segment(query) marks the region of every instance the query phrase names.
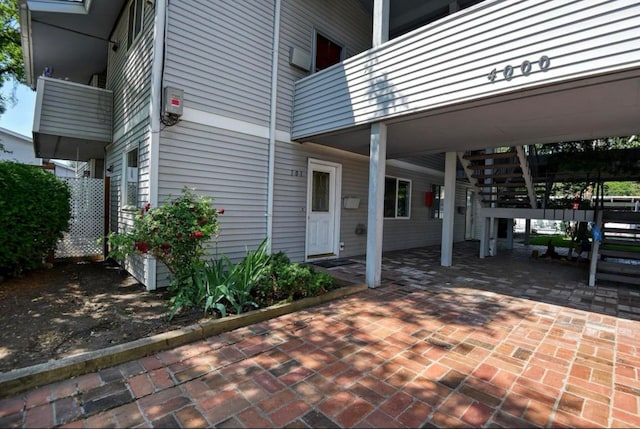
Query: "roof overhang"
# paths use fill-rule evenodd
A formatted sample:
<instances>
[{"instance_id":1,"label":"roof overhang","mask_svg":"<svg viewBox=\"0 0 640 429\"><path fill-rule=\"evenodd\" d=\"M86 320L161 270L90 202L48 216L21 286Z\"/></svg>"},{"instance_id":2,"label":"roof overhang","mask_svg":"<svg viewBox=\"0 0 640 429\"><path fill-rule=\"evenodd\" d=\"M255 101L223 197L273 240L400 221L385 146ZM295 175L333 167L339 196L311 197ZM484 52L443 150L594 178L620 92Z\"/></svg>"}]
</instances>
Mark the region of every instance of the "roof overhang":
<instances>
[{"instance_id":1,"label":"roof overhang","mask_svg":"<svg viewBox=\"0 0 640 429\"><path fill-rule=\"evenodd\" d=\"M19 0L21 33L27 83L35 89L37 78L41 75L46 67L51 68L53 77L84 84L89 82L93 74L105 72L107 65L108 48L119 41L109 40L115 24L126 0Z\"/></svg>"}]
</instances>

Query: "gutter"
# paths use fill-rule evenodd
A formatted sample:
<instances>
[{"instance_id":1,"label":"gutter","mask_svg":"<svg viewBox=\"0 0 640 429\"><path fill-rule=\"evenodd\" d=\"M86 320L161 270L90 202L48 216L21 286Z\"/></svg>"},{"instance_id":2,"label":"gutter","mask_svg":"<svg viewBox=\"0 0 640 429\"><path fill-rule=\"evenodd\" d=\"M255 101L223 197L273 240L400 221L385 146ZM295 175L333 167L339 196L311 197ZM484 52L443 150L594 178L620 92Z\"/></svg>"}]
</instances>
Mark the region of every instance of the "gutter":
<instances>
[{"instance_id":1,"label":"gutter","mask_svg":"<svg viewBox=\"0 0 640 429\"><path fill-rule=\"evenodd\" d=\"M274 22L272 54L271 89L270 114L269 125L269 142L268 165L267 190L267 222L266 226L267 246L267 252L271 254L272 248L273 222L274 192L275 170L276 123L277 94L278 80L278 67L279 45L280 22L281 6L281 0L275 0Z\"/></svg>"},{"instance_id":2,"label":"gutter","mask_svg":"<svg viewBox=\"0 0 640 429\"><path fill-rule=\"evenodd\" d=\"M30 86L31 89L35 90L36 84L36 80L34 74L32 53L33 51L31 36L31 25L30 12L26 0L20 0L18 4L19 12L19 21L21 37L21 43L23 54L26 83Z\"/></svg>"},{"instance_id":3,"label":"gutter","mask_svg":"<svg viewBox=\"0 0 640 429\"><path fill-rule=\"evenodd\" d=\"M151 74L151 91L149 107L150 124L149 147L149 202L153 208L158 206L158 180L160 132L160 125L161 103L164 58L165 40L167 25L167 16L168 0L156 0L155 5L156 11L153 34L153 56ZM146 263L146 288L149 290L156 290L157 261L153 258L147 258Z\"/></svg>"}]
</instances>

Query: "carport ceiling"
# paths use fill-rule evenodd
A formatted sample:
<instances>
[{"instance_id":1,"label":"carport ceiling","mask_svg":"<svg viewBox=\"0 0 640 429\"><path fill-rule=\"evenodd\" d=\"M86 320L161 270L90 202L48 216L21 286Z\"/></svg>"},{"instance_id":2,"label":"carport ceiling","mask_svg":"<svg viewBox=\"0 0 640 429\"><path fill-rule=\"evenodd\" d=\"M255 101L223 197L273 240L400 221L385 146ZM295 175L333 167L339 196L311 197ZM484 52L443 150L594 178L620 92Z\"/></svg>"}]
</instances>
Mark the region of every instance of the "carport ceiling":
<instances>
[{"instance_id":1,"label":"carport ceiling","mask_svg":"<svg viewBox=\"0 0 640 429\"><path fill-rule=\"evenodd\" d=\"M492 147L532 144L543 144L566 141L583 140L615 136L626 136L640 133L640 68L619 73L598 76L499 96L394 118L387 121L388 129L387 159L407 158L449 151L477 150ZM368 155L370 137L369 124L343 131L312 137L309 141L358 153Z\"/></svg>"}]
</instances>

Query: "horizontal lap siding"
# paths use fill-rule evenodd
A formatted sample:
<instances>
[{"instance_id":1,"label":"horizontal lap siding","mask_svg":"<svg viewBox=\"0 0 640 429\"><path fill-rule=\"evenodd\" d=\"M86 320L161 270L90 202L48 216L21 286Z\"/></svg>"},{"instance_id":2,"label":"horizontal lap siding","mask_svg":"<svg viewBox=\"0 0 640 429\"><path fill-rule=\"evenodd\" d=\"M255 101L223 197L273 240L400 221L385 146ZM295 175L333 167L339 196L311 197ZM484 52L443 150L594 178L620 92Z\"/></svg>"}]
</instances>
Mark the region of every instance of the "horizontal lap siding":
<instances>
[{"instance_id":1,"label":"horizontal lap siding","mask_svg":"<svg viewBox=\"0 0 640 429\"><path fill-rule=\"evenodd\" d=\"M111 38L120 42L120 48L116 51L109 50L109 62L107 74L107 88L113 90L114 116L114 135L122 134L123 127L129 127L136 126L130 122L138 113L149 109L149 105L151 82L151 66L153 54L153 38L154 10L144 1L144 18L142 32L128 49L127 46L128 16L128 9L126 6Z\"/></svg>"},{"instance_id":2,"label":"horizontal lap siding","mask_svg":"<svg viewBox=\"0 0 640 429\"><path fill-rule=\"evenodd\" d=\"M111 142L112 118L112 92L49 78L39 78L39 84L42 88L41 93L42 101L40 116L35 118L38 132L52 135L107 142Z\"/></svg>"},{"instance_id":3,"label":"horizontal lap siding","mask_svg":"<svg viewBox=\"0 0 640 429\"><path fill-rule=\"evenodd\" d=\"M304 261L306 231L306 201L309 158L342 164L342 197L355 197L361 199L358 209L341 209L340 241L344 243L344 250L339 253L341 257L361 255L366 252L366 234L356 234L356 227L360 224L367 225L368 190L369 161L366 157L310 143L301 144L278 142L276 149L274 227L273 251L283 251L294 261ZM383 251L411 248L440 243L442 221L429 219L429 209L424 206L424 192L431 189L431 184L441 184L441 179L396 167L387 167L387 175L412 180L412 199L411 220L390 219L384 220L384 230ZM302 175L296 175L295 171L302 172Z\"/></svg>"},{"instance_id":4,"label":"horizontal lap siding","mask_svg":"<svg viewBox=\"0 0 640 429\"><path fill-rule=\"evenodd\" d=\"M260 125L268 125L269 113L271 72L271 55L273 28L273 4L269 1L229 0L205 1L177 1L169 4L166 59L164 84L185 90L184 106L190 108Z\"/></svg>"},{"instance_id":5,"label":"horizontal lap siding","mask_svg":"<svg viewBox=\"0 0 640 429\"><path fill-rule=\"evenodd\" d=\"M214 198L214 208L225 208L225 213L219 217L220 233L216 248L235 260L244 256L247 248L254 249L266 236L267 164L267 140L260 138L190 122L184 121L177 126L164 128L161 135L159 174L159 202L180 195L184 186L195 189L196 194ZM216 249L215 243L211 243L210 250L213 255Z\"/></svg>"},{"instance_id":6,"label":"horizontal lap siding","mask_svg":"<svg viewBox=\"0 0 640 429\"><path fill-rule=\"evenodd\" d=\"M302 80L296 86L293 138L298 138L349 126L491 96L537 86L558 83L586 76L640 67L640 4L631 0L606 1L606 0L578 2L559 1L527 2L488 1L433 23L347 61L340 67L313 78ZM522 76L520 65L525 59L533 62L530 76ZM542 72L537 62L544 54L550 58L550 68ZM504 79L502 71L506 65L514 67L514 78L509 80ZM492 83L487 77L495 67L498 78Z\"/></svg>"},{"instance_id":7,"label":"horizontal lap siding","mask_svg":"<svg viewBox=\"0 0 640 429\"><path fill-rule=\"evenodd\" d=\"M357 0L282 0L279 60L279 70L277 124L278 129L290 132L294 86L294 82L310 74L289 64L289 52L293 46L304 50L311 54L313 50L313 32L314 28L327 37L345 46L347 58L371 48L372 30L372 16L365 11Z\"/></svg>"}]
</instances>

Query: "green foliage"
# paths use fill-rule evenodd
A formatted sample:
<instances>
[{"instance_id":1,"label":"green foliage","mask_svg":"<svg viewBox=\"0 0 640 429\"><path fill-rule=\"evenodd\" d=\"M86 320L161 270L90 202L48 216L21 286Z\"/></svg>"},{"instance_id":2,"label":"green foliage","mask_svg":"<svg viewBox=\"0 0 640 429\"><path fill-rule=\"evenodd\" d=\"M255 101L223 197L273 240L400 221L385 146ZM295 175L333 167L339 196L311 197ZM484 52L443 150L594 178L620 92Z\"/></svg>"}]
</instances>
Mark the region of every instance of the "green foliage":
<instances>
[{"instance_id":1,"label":"green foliage","mask_svg":"<svg viewBox=\"0 0 640 429\"><path fill-rule=\"evenodd\" d=\"M335 288L334 279L326 273L316 273L311 266L296 263L292 264L283 252L272 255L269 266L269 275L263 277L259 283L255 288L254 295L260 306L266 306L283 301L289 301L306 297L316 296Z\"/></svg>"},{"instance_id":2,"label":"green foliage","mask_svg":"<svg viewBox=\"0 0 640 429\"><path fill-rule=\"evenodd\" d=\"M640 196L640 183L636 182L630 182L606 182L604 186L605 186L605 192L604 192L606 196Z\"/></svg>"},{"instance_id":3,"label":"green foliage","mask_svg":"<svg viewBox=\"0 0 640 429\"><path fill-rule=\"evenodd\" d=\"M135 219L132 227L120 234L111 233L108 238L110 249L109 256L120 261L130 255L149 254L166 265L172 277L171 287L181 299L186 299L193 294L188 291L179 291L183 288L191 288L193 284L191 277L195 271L202 263L201 259L205 253L204 244L218 234L219 227L217 217L225 211L212 208L210 198L194 195L188 188L184 188L180 197L167 200L163 205L152 209L149 204L145 205Z\"/></svg>"},{"instance_id":4,"label":"green foliage","mask_svg":"<svg viewBox=\"0 0 640 429\"><path fill-rule=\"evenodd\" d=\"M267 238L253 251L247 251L247 255L239 262L235 264L225 255L218 259L206 263L193 273L191 287L182 289L170 302L171 309L170 318L182 307L202 306L205 314L211 310L216 310L224 317L227 312L227 306L232 307L238 315L246 309L251 307L255 308L259 305L253 301L252 290L268 272L270 258L267 252Z\"/></svg>"},{"instance_id":5,"label":"green foliage","mask_svg":"<svg viewBox=\"0 0 640 429\"><path fill-rule=\"evenodd\" d=\"M18 276L22 271L39 267L47 253L55 248L58 241L69 228L70 212L70 192L67 185L53 175L36 166L7 162L0 162L0 222L3 226L0 230L0 276Z\"/></svg>"},{"instance_id":6,"label":"green foliage","mask_svg":"<svg viewBox=\"0 0 640 429\"><path fill-rule=\"evenodd\" d=\"M25 79L21 40L19 25L19 18L17 0L0 0L0 85L0 89L6 81L11 80L17 83L24 83ZM0 96L0 114L4 112L7 104L13 97Z\"/></svg>"}]
</instances>

